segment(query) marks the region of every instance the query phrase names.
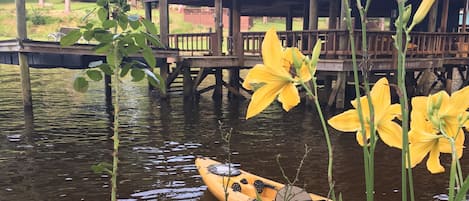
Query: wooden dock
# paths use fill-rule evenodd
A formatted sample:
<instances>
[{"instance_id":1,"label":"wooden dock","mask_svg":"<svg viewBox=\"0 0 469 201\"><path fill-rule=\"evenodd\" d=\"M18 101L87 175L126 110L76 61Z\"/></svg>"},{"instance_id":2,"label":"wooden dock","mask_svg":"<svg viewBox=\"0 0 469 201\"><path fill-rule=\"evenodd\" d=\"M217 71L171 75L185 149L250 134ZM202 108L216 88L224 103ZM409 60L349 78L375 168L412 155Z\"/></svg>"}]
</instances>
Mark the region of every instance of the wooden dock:
<instances>
[{"instance_id":1,"label":"wooden dock","mask_svg":"<svg viewBox=\"0 0 469 201\"><path fill-rule=\"evenodd\" d=\"M246 32L241 34L243 47L238 51L233 43L224 55L216 52L216 35L212 33L184 34L177 34L169 35L169 44L172 49L154 49L154 54L158 61L159 66L172 66L172 68L164 69L167 73L167 85L170 92L173 86L176 82L182 83L180 93L187 97L213 91L213 98L220 98L225 87L231 97L247 97L251 92L244 90L241 86L243 79L240 75L240 70L248 69L257 64L262 63L261 52L261 45L264 33L256 32ZM463 33L414 33L411 42L414 46L410 48L406 66L409 83L416 83L422 73L429 70L435 73L439 82L445 86L450 86L453 78L453 69L460 74L464 85L468 84L469 47L469 34ZM344 49L340 49L338 41L343 39L347 31L329 30L327 31L294 31L278 32L282 45L290 44L299 48L306 55L311 54L311 48L318 39L324 39L320 60L317 67L317 75L327 94L327 106L345 107L345 89L348 83L352 82L352 66L350 46ZM86 44L78 44L68 47L62 47L56 42L7 40L9 41L0 41L0 63L18 65L18 53L23 53L27 55L29 66L35 68L47 68L60 67L74 69L86 69L90 61L105 60L104 55L94 53L93 49L94 45ZM396 57L392 45L392 32L370 32L368 49L370 56L369 61L371 65L369 71L372 76L376 74L392 77L396 68ZM204 88L199 85L209 76L214 76L214 84ZM224 80L223 71L230 73L228 80ZM361 42L358 30L356 36L357 43ZM359 46L357 50L360 59L362 50ZM228 37L227 41L234 41Z\"/></svg>"}]
</instances>

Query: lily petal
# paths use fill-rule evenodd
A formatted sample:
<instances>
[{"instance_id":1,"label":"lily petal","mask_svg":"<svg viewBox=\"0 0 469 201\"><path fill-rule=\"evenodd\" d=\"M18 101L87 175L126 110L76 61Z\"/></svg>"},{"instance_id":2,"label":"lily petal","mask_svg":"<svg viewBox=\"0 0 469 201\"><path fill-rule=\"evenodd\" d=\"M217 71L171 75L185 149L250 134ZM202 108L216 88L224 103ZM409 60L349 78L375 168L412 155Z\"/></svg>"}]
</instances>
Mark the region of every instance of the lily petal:
<instances>
[{"instance_id":1,"label":"lily petal","mask_svg":"<svg viewBox=\"0 0 469 201\"><path fill-rule=\"evenodd\" d=\"M396 123L392 121L383 121L378 125L377 130L383 142L387 144L388 146L402 149L402 128Z\"/></svg>"},{"instance_id":2,"label":"lily petal","mask_svg":"<svg viewBox=\"0 0 469 201\"><path fill-rule=\"evenodd\" d=\"M389 106L391 102L390 91L388 80L384 77L380 79L379 79L372 88L370 94L372 98L372 102L374 107L374 109L376 116L380 117L382 113L383 115L385 109Z\"/></svg>"},{"instance_id":3,"label":"lily petal","mask_svg":"<svg viewBox=\"0 0 469 201\"><path fill-rule=\"evenodd\" d=\"M262 55L263 61L266 66L280 66L282 61L282 47L280 41L274 28L272 28L267 31L263 41L262 44Z\"/></svg>"},{"instance_id":4,"label":"lily petal","mask_svg":"<svg viewBox=\"0 0 469 201\"><path fill-rule=\"evenodd\" d=\"M288 79L284 78L281 77L277 75L267 67L261 64L257 64L249 71L243 83L243 87L249 90L253 90L251 84L258 83L256 84L265 83L271 83L288 82Z\"/></svg>"},{"instance_id":5,"label":"lily petal","mask_svg":"<svg viewBox=\"0 0 469 201\"><path fill-rule=\"evenodd\" d=\"M426 164L427 165L427 169L433 174L441 173L445 171L445 168L440 164L440 160L439 158L440 154L439 150L437 146L433 146L433 147L430 152L429 157Z\"/></svg>"},{"instance_id":6,"label":"lily petal","mask_svg":"<svg viewBox=\"0 0 469 201\"><path fill-rule=\"evenodd\" d=\"M340 131L347 132L351 132L359 130L361 126L360 123L357 110L353 109L344 112L335 116L328 120L329 125L336 129Z\"/></svg>"},{"instance_id":7,"label":"lily petal","mask_svg":"<svg viewBox=\"0 0 469 201\"><path fill-rule=\"evenodd\" d=\"M451 115L457 116L458 115L463 112L469 108L469 100L468 102L469 96L469 86L466 87L453 93L450 98L451 108L452 109L447 112Z\"/></svg>"},{"instance_id":8,"label":"lily petal","mask_svg":"<svg viewBox=\"0 0 469 201\"><path fill-rule=\"evenodd\" d=\"M278 99L282 104L284 110L287 111L294 107L300 103L300 99L298 91L294 84L287 84L282 90L279 95Z\"/></svg>"},{"instance_id":9,"label":"lily petal","mask_svg":"<svg viewBox=\"0 0 469 201\"><path fill-rule=\"evenodd\" d=\"M248 119L260 113L261 112L270 105L277 96L283 85L282 83L278 84L267 84L263 86L256 91L255 92L252 97L247 110L246 119Z\"/></svg>"},{"instance_id":10,"label":"lily petal","mask_svg":"<svg viewBox=\"0 0 469 201\"><path fill-rule=\"evenodd\" d=\"M411 143L409 146L409 151L411 158L411 166L412 168L419 164L430 151L433 147L434 143L433 142L429 143L423 142L420 142L416 143ZM409 133L410 136L412 131L410 132Z\"/></svg>"}]
</instances>

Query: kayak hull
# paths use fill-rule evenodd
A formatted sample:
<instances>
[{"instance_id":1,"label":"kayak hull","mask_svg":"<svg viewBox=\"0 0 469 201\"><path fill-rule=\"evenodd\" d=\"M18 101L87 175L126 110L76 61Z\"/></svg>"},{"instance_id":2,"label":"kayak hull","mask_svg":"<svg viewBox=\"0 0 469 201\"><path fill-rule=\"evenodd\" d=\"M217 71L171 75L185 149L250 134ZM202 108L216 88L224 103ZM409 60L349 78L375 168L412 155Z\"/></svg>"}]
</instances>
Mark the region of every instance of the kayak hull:
<instances>
[{"instance_id":1,"label":"kayak hull","mask_svg":"<svg viewBox=\"0 0 469 201\"><path fill-rule=\"evenodd\" d=\"M209 169L215 165L219 165L222 163L206 158L196 158L195 164L204 182L207 186L209 191L220 201L225 201L225 191L228 195L228 201L254 201L259 196L264 201L268 200L271 201L275 200L278 191L284 187L284 185L280 183L255 175L242 170L240 170L240 174L236 176L220 176L211 172ZM319 201L328 200L328 199L318 195L313 194L309 194L310 199L314 201ZM259 182L262 187L259 187Z\"/></svg>"}]
</instances>

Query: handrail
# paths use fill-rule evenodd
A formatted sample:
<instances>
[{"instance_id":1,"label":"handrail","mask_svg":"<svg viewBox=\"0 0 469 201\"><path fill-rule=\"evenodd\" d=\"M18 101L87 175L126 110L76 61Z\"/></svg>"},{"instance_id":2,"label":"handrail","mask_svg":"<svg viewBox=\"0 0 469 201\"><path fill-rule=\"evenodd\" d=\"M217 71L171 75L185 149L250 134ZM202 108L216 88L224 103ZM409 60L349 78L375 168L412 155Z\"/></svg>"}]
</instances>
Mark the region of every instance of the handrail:
<instances>
[{"instance_id":1,"label":"handrail","mask_svg":"<svg viewBox=\"0 0 469 201\"><path fill-rule=\"evenodd\" d=\"M305 54L311 54L311 50L318 39L323 40L321 55L327 58L350 58L351 54L348 31L344 30L306 30L304 31L281 31L277 32L283 46L293 46L297 47ZM430 56L437 57L453 56L457 57L461 57L469 55L469 33L412 32L408 49L408 53L409 57L426 57ZM216 49L216 37L215 33L191 33L187 34L169 34L169 47L179 49L183 54L200 55L213 55ZM368 49L369 58L389 58L395 56L394 43L392 36L396 33L392 31L367 31ZM266 32L242 32L240 37L243 45L243 53L247 55L260 55L262 41ZM359 56L363 56L363 49L361 46L361 30L355 30L354 34L354 38L356 42L356 51ZM232 38L226 40L229 53L233 50Z\"/></svg>"},{"instance_id":2,"label":"handrail","mask_svg":"<svg viewBox=\"0 0 469 201\"><path fill-rule=\"evenodd\" d=\"M212 54L214 49L213 50L215 36L216 37L215 33L186 33L182 34L169 34L169 47L177 49L181 52L188 53L192 55L201 54Z\"/></svg>"},{"instance_id":3,"label":"handrail","mask_svg":"<svg viewBox=\"0 0 469 201\"><path fill-rule=\"evenodd\" d=\"M348 35L348 31L344 30L306 30L304 31L281 31L277 32L283 46L293 46L297 47L305 54L311 54L312 47L319 38L325 41L322 45L322 50L321 54L326 57L335 58L340 56L345 57L350 57L351 53ZM408 52L410 57L443 56L453 55L456 56L467 56L469 53L469 33L446 33L434 32L430 33L426 32L412 32ZM367 31L368 47L368 53L371 58L391 57L395 54L394 47L394 43L392 36L396 32L388 31ZM261 53L261 45L265 32L241 32L244 48L244 53L257 55ZM361 45L361 30L355 30L354 34L354 38L356 42L357 54L362 55L363 53ZM340 49L341 40L345 48Z\"/></svg>"}]
</instances>

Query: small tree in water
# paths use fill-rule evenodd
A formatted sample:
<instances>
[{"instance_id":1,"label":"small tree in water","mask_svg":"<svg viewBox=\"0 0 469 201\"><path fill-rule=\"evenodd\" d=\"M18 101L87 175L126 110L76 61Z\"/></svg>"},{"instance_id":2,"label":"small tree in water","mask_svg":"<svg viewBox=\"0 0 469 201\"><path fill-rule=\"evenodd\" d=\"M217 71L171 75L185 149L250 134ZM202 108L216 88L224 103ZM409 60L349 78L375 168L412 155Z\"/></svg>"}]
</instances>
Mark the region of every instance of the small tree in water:
<instances>
[{"instance_id":1,"label":"small tree in water","mask_svg":"<svg viewBox=\"0 0 469 201\"><path fill-rule=\"evenodd\" d=\"M86 92L88 88L89 80L95 81L99 81L103 79L103 73L108 76L112 76L112 83L111 87L114 91L113 102L114 113L113 130L113 134L112 138L114 142L113 151L113 161L112 165L107 163L100 163L92 167L95 172L105 172L111 175L112 189L111 196L111 200L117 200L117 181L119 138L119 102L120 78L126 76L129 72L132 77L132 81L140 81L146 78L150 84L160 89L161 93L165 93L165 82L159 74L154 73L152 69L156 66L156 60L149 44L156 46L160 46L155 25L150 21L138 15L129 15L130 7L125 0L97 0L98 8L91 12L96 12L99 19L99 23L88 23L78 29L71 32L62 38L60 42L62 46L68 46L76 43L79 39L83 38L88 41L94 40L98 42L94 49L96 53L106 55L106 61L94 61L89 64L89 69L85 70L75 80L73 85L75 90L81 92ZM128 56L142 53L145 63L135 60L127 60Z\"/></svg>"}]
</instances>

